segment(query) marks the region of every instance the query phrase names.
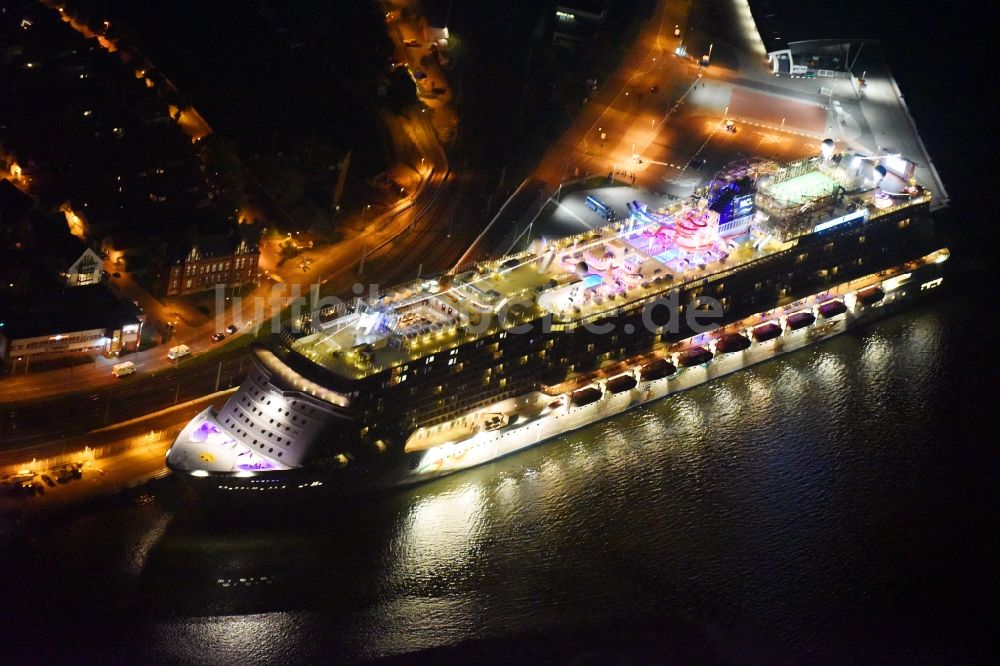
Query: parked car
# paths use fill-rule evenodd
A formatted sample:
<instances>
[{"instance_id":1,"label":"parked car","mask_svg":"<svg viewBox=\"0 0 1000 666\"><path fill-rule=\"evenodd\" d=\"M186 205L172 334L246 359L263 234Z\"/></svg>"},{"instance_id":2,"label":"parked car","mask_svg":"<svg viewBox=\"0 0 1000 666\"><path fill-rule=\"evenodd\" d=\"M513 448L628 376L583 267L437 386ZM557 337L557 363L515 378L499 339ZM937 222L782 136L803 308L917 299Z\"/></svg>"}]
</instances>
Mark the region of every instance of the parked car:
<instances>
[{"instance_id":1,"label":"parked car","mask_svg":"<svg viewBox=\"0 0 1000 666\"><path fill-rule=\"evenodd\" d=\"M73 478L70 470L66 469L60 469L57 474L57 479L58 483L64 484L69 482Z\"/></svg>"},{"instance_id":2,"label":"parked car","mask_svg":"<svg viewBox=\"0 0 1000 666\"><path fill-rule=\"evenodd\" d=\"M215 342L217 342L221 341L226 338L226 334L223 332L217 332L217 333L213 335L211 339Z\"/></svg>"},{"instance_id":3,"label":"parked car","mask_svg":"<svg viewBox=\"0 0 1000 666\"><path fill-rule=\"evenodd\" d=\"M45 484L51 487L53 487L56 485L54 481L49 475L45 474L44 474L40 476L45 483Z\"/></svg>"}]
</instances>

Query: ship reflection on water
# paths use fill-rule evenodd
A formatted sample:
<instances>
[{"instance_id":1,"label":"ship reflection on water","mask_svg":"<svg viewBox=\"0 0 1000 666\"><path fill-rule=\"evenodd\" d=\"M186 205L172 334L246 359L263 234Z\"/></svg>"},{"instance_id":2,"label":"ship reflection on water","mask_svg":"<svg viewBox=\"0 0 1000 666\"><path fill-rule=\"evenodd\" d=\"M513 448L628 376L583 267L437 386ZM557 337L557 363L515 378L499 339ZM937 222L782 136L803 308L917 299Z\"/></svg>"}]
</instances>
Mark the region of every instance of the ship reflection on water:
<instances>
[{"instance_id":1,"label":"ship reflection on water","mask_svg":"<svg viewBox=\"0 0 1000 666\"><path fill-rule=\"evenodd\" d=\"M384 554L385 559L396 564L388 573L387 582L391 585L406 585L437 574L441 569L452 570L468 569L474 562L475 553L482 541L482 536L487 524L482 486L464 483L456 487L416 498L410 510L400 517L397 528L398 534Z\"/></svg>"}]
</instances>

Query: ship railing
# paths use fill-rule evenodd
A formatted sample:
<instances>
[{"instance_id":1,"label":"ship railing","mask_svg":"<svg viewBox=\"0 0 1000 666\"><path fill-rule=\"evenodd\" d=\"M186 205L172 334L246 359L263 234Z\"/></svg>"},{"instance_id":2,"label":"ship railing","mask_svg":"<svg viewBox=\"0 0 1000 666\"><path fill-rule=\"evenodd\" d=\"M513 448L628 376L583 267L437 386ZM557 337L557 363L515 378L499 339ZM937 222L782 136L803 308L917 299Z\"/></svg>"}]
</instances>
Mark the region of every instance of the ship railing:
<instances>
[{"instance_id":1,"label":"ship railing","mask_svg":"<svg viewBox=\"0 0 1000 666\"><path fill-rule=\"evenodd\" d=\"M909 207L927 203L931 200L932 196L929 192L925 190L925 194L912 198L886 208L879 209L871 207L869 219L877 218L896 211L904 209Z\"/></svg>"},{"instance_id":2,"label":"ship railing","mask_svg":"<svg viewBox=\"0 0 1000 666\"><path fill-rule=\"evenodd\" d=\"M301 336L287 327L282 327L278 334L279 339L287 345L290 346L294 344Z\"/></svg>"}]
</instances>

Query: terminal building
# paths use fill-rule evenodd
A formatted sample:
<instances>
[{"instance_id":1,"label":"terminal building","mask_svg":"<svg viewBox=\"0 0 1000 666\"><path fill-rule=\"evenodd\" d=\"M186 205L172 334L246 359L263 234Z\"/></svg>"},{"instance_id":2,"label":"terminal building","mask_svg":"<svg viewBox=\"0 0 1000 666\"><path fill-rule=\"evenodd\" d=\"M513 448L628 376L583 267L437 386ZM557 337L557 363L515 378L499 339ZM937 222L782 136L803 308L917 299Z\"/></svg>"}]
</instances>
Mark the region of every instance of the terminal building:
<instances>
[{"instance_id":1,"label":"terminal building","mask_svg":"<svg viewBox=\"0 0 1000 666\"><path fill-rule=\"evenodd\" d=\"M799 76L841 76L850 71L866 40L863 35L856 35L856 18L839 6L818 4L807 12L802 11L801 3L794 0L748 0L752 15L767 54L768 61L775 73Z\"/></svg>"},{"instance_id":2,"label":"terminal building","mask_svg":"<svg viewBox=\"0 0 1000 666\"><path fill-rule=\"evenodd\" d=\"M827 112L827 126L824 135L841 146L849 145L864 152L863 159L881 164L886 172L908 181L912 179L927 184L935 194L931 202L932 211L947 206L949 199L946 189L918 132L916 124L889 67L880 41L867 37L868 23L848 6L819 3L805 11L798 0L746 0L773 75L787 79L804 79L781 83L789 92L805 102L821 105Z\"/></svg>"}]
</instances>

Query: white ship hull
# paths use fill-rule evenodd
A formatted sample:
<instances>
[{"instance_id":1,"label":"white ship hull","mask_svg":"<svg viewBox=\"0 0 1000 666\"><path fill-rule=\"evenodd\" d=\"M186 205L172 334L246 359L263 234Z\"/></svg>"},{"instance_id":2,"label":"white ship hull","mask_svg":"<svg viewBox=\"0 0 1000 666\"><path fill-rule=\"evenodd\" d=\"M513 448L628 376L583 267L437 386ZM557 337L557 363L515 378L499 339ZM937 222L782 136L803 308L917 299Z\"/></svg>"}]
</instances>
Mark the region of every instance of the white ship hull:
<instances>
[{"instance_id":1,"label":"white ship hull","mask_svg":"<svg viewBox=\"0 0 1000 666\"><path fill-rule=\"evenodd\" d=\"M707 382L833 337L851 328L874 320L891 307L909 300L920 292L921 285L915 284L888 293L883 301L869 307L856 303L845 313L829 318L818 316L813 324L796 330L785 329L779 337L754 344L742 351L717 354L707 363L678 370L674 375L650 381L639 381L634 388L617 393L604 390L600 398L590 404L574 406L568 393L558 397L540 392L534 392L490 405L481 411L519 415L511 426L492 431L481 431L464 440L431 448L424 453L418 465L404 482L416 482L483 464L632 409L703 384ZM760 315L761 320L778 318L785 308ZM799 302L791 309L800 309L814 301L814 296ZM562 405L552 410L545 407L558 399Z\"/></svg>"}]
</instances>

